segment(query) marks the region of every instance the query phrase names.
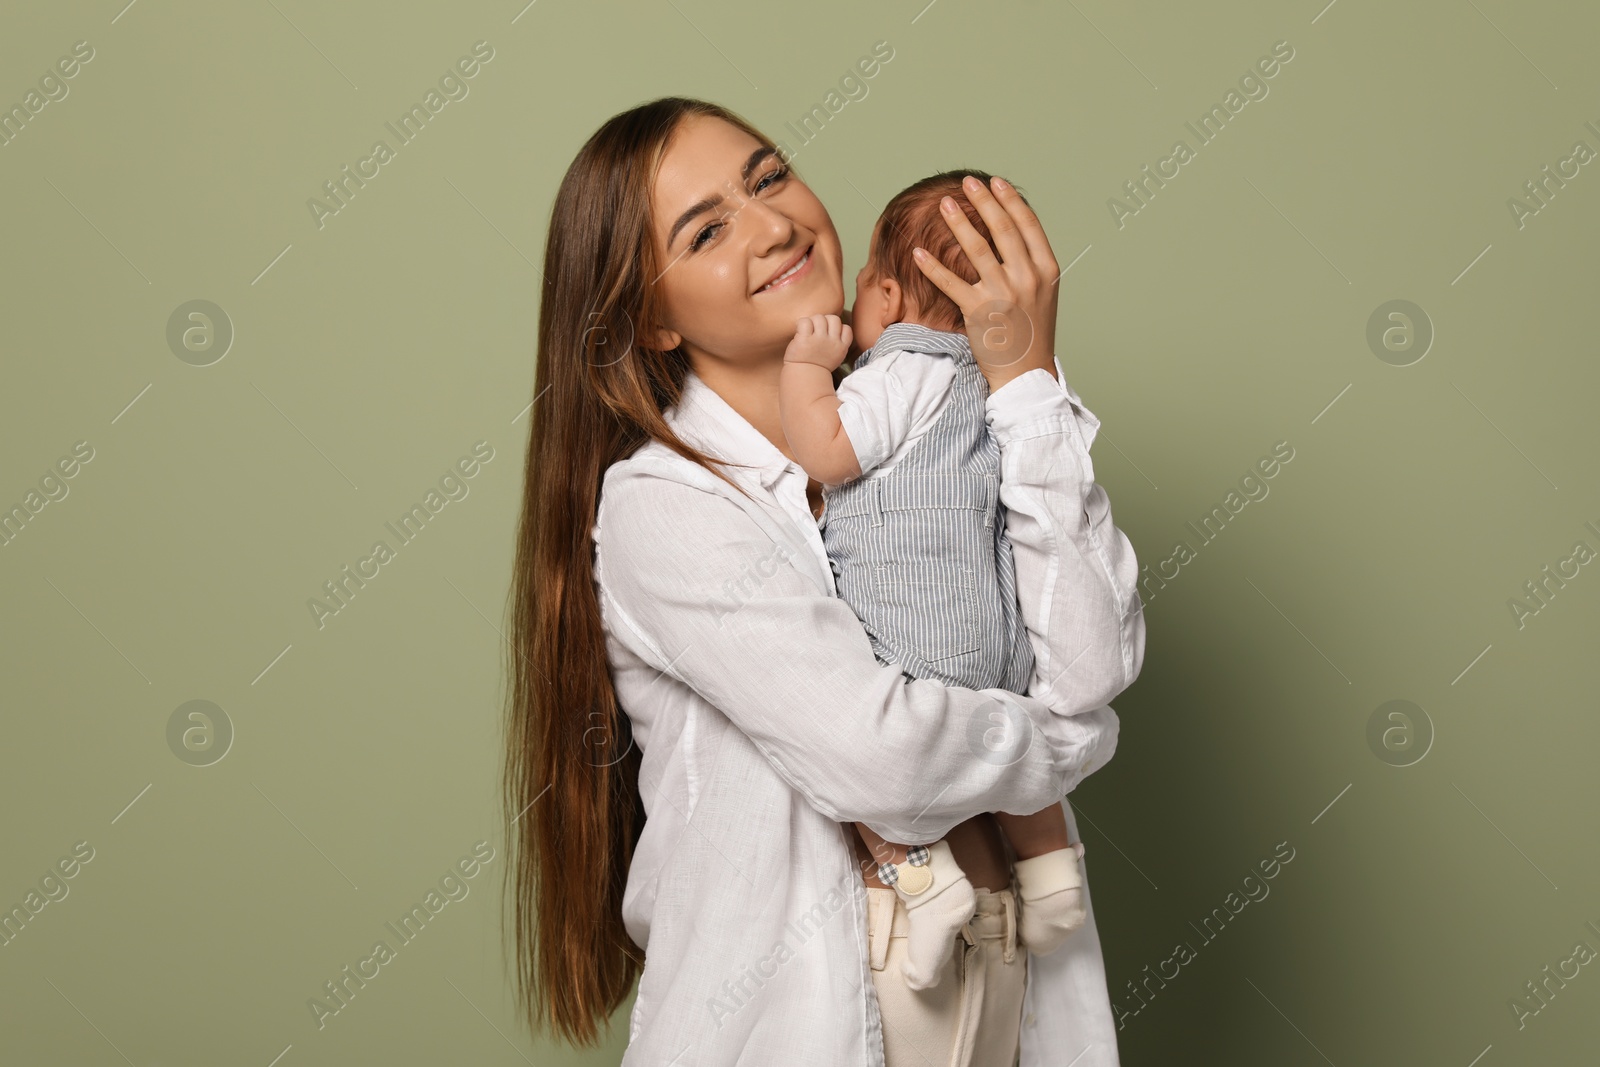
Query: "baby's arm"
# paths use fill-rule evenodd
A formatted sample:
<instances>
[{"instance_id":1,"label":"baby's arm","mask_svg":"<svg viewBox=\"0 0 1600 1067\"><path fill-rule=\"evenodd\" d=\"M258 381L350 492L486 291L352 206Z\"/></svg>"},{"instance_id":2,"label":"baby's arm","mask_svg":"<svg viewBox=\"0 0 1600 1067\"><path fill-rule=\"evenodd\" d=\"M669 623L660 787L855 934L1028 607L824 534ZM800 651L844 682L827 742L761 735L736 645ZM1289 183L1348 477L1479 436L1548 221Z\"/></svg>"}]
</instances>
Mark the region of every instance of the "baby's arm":
<instances>
[{"instance_id":1,"label":"baby's arm","mask_svg":"<svg viewBox=\"0 0 1600 1067\"><path fill-rule=\"evenodd\" d=\"M838 413L840 401L834 390L832 372L842 363L851 343L851 328L836 315L815 315L799 320L796 335L785 352L779 393L782 428L797 461L810 476L825 484L835 485L850 481L862 473L855 448L844 429Z\"/></svg>"}]
</instances>

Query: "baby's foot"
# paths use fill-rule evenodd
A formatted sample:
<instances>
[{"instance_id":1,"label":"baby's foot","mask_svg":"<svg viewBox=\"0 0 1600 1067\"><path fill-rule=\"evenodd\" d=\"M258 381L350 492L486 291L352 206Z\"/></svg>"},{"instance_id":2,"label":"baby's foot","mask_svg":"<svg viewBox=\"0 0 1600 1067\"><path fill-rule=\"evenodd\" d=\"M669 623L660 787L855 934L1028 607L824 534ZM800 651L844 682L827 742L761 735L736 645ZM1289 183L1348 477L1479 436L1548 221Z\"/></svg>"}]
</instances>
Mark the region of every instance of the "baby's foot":
<instances>
[{"instance_id":1,"label":"baby's foot","mask_svg":"<svg viewBox=\"0 0 1600 1067\"><path fill-rule=\"evenodd\" d=\"M901 968L907 987L918 991L934 985L944 964L950 957L961 929L975 913L976 903L975 891L955 860L946 841L940 840L928 846L913 846L908 852L907 862L894 866L894 881L884 877L880 867L880 879L892 885L907 910L909 925L906 956Z\"/></svg>"},{"instance_id":2,"label":"baby's foot","mask_svg":"<svg viewBox=\"0 0 1600 1067\"><path fill-rule=\"evenodd\" d=\"M1047 954L1059 947L1069 934L1086 923L1086 911L1079 860L1082 847L1081 843L1016 862L1014 868L1019 908L1018 937L1030 951L1040 955Z\"/></svg>"}]
</instances>

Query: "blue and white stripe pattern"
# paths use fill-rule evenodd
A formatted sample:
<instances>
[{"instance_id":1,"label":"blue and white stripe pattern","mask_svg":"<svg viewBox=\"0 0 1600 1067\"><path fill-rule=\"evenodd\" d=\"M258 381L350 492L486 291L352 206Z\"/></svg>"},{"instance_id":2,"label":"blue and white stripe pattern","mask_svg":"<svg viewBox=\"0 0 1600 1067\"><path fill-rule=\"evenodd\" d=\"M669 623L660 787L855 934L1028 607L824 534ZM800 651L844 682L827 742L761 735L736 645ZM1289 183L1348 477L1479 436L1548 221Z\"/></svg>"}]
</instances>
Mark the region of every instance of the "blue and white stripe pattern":
<instances>
[{"instance_id":1,"label":"blue and white stripe pattern","mask_svg":"<svg viewBox=\"0 0 1600 1067\"><path fill-rule=\"evenodd\" d=\"M957 365L950 395L937 420L887 473L828 488L821 532L840 594L862 621L879 661L899 664L906 675L973 689L1000 688L1024 694L1033 670L1033 654L1018 611L1013 560L999 496L1001 452L986 423L987 384L964 334L934 330L917 324L899 323L886 327L875 345L855 362L858 368L881 353L908 351L948 355Z\"/></svg>"}]
</instances>

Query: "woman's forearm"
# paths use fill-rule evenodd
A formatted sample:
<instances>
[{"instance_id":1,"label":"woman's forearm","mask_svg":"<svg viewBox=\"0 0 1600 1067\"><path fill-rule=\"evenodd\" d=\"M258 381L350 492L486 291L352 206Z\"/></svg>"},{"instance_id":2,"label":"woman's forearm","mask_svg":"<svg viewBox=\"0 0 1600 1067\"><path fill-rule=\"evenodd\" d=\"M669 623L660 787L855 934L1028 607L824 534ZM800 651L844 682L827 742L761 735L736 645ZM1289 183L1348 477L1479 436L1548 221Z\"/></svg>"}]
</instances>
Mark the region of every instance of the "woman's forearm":
<instances>
[{"instance_id":1,"label":"woman's forearm","mask_svg":"<svg viewBox=\"0 0 1600 1067\"><path fill-rule=\"evenodd\" d=\"M1116 721L1108 708L1077 716L1078 735L1046 745L1038 734L1057 715L1039 699L998 689L975 691L904 676L901 666L878 661L857 615L828 588L827 565L767 503L747 500L707 473L687 482L683 465L647 451L608 469L597 517L595 564L608 631L632 653L664 676L656 685L689 687L738 730L817 811L840 823L866 822L887 841L928 844L980 813L994 811L1033 812L1065 795L1067 772L1103 755ZM997 752L992 739L1003 732L1008 742Z\"/></svg>"},{"instance_id":2,"label":"woman's forearm","mask_svg":"<svg viewBox=\"0 0 1600 1067\"><path fill-rule=\"evenodd\" d=\"M1066 772L1068 789L1109 759L1115 745L1115 715L1106 704L1135 680L1143 664L1145 624L1137 591L1137 560L1129 540L1112 522L1108 497L1095 480L1088 448L1100 424L1059 376L1029 372L989 397L988 420L1002 451L1001 498L1014 557L1020 609L1034 653L1035 673L1028 691L1056 713L1042 726L1054 749L1087 757Z\"/></svg>"}]
</instances>

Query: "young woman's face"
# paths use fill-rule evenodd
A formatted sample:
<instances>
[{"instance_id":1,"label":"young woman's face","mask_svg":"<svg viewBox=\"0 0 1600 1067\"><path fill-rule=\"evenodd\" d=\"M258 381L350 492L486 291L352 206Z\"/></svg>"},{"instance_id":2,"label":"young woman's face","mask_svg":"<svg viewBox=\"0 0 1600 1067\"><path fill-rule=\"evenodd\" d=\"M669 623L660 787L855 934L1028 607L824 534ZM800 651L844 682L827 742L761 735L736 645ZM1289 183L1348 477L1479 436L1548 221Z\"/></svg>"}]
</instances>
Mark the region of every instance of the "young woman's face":
<instances>
[{"instance_id":1,"label":"young woman's face","mask_svg":"<svg viewBox=\"0 0 1600 1067\"><path fill-rule=\"evenodd\" d=\"M692 356L746 365L780 358L801 317L843 311L842 252L837 233L823 205L774 152L737 127L711 116L690 116L676 130L661 161L652 193L653 229L659 273L656 283L664 310L662 347L684 346Z\"/></svg>"}]
</instances>

